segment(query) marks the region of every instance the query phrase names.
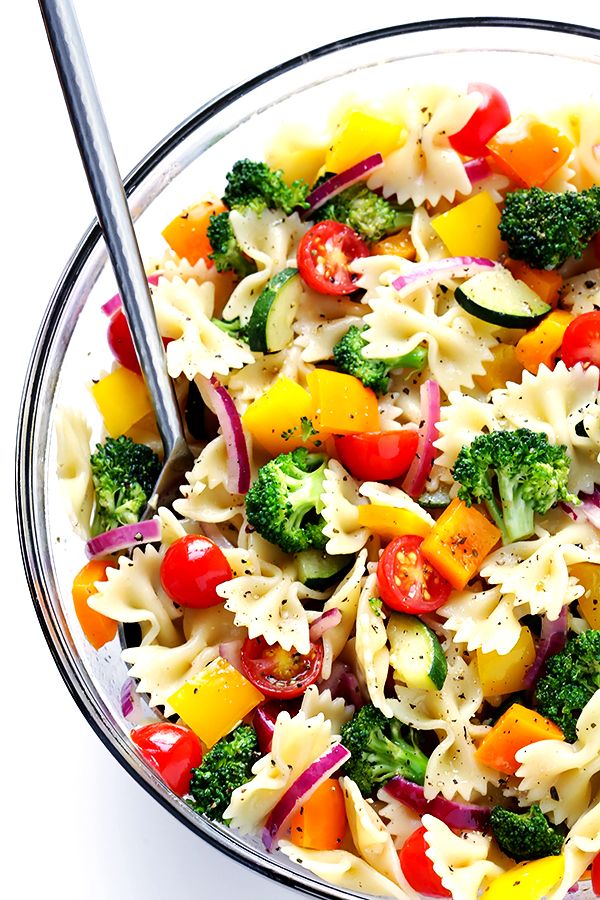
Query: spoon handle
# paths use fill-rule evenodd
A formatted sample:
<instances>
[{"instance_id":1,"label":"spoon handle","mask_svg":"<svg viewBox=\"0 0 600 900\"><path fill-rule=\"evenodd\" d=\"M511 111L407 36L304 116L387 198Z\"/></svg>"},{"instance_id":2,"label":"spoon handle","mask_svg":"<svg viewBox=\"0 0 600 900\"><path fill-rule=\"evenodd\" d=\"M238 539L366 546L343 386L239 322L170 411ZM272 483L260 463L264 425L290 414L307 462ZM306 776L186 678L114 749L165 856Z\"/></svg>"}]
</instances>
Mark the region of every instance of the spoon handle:
<instances>
[{"instance_id":1,"label":"spoon handle","mask_svg":"<svg viewBox=\"0 0 600 900\"><path fill-rule=\"evenodd\" d=\"M179 411L172 383L167 372L163 345L157 327L150 293L125 193L79 25L70 0L38 0L69 115L116 278L133 341L152 403L164 449L166 459L174 453L187 452Z\"/></svg>"}]
</instances>

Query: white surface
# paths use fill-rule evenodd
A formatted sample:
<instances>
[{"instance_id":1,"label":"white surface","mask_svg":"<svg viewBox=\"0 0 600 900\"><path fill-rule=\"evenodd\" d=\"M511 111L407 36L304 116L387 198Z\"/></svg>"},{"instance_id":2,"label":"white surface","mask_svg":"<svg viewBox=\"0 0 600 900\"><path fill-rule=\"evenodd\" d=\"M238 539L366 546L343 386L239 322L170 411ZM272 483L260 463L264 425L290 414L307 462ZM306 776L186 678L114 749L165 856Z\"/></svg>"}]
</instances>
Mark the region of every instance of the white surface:
<instances>
[{"instance_id":1,"label":"white surface","mask_svg":"<svg viewBox=\"0 0 600 900\"><path fill-rule=\"evenodd\" d=\"M59 677L36 620L22 571L12 507L14 436L20 390L39 318L61 269L93 214L35 1L21 0L4 5L0 73L3 132L0 147L3 177L0 227L4 254L2 297L4 332L0 360L4 407L0 497L11 507L3 522L3 635L0 659L4 713L0 743L3 817L0 893L15 900L42 897L46 900L155 900L234 896L280 900L293 894L243 869L204 844L164 811L122 770L86 724ZM431 0L425 6L382 0L377 4L352 2L254 3L208 3L195 0L75 0L122 171L126 173L155 142L190 111L222 89L298 53L347 34L419 18L500 13L579 22L600 27L600 9L588 0L573 0L567 5L549 0L507 0L502 4Z\"/></svg>"}]
</instances>

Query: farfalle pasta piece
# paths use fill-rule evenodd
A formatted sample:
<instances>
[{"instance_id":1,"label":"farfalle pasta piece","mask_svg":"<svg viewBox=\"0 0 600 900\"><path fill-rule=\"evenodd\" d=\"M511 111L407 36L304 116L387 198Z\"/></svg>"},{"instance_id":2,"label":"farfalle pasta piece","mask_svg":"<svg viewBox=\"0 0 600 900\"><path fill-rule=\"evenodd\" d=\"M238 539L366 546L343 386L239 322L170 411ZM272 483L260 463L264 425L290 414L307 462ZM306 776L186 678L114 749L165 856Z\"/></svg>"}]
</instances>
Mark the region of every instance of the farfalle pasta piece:
<instances>
[{"instance_id":1,"label":"farfalle pasta piece","mask_svg":"<svg viewBox=\"0 0 600 900\"><path fill-rule=\"evenodd\" d=\"M220 523L228 521L244 512L243 496L230 494L224 483L227 472L227 450L223 436L219 436L206 445L197 458L191 471L186 474L187 483L180 487L182 498L175 500L173 504L175 511L185 518L198 522Z\"/></svg>"},{"instance_id":2,"label":"farfalle pasta piece","mask_svg":"<svg viewBox=\"0 0 600 900\"><path fill-rule=\"evenodd\" d=\"M562 900L568 893L571 887L577 883L600 850L600 798L596 796L591 806L575 823L569 831L564 843L562 853L564 860L564 873L560 883L548 896L548 900Z\"/></svg>"},{"instance_id":3,"label":"farfalle pasta piece","mask_svg":"<svg viewBox=\"0 0 600 900\"><path fill-rule=\"evenodd\" d=\"M370 601L378 597L377 576L374 572L367 577L359 597L356 621L356 639L355 648L357 661L365 681L371 702L389 718L393 716L392 708L388 699L385 695L385 688L390 666L390 654L388 649L384 615L381 609L374 609Z\"/></svg>"},{"instance_id":4,"label":"farfalle pasta piece","mask_svg":"<svg viewBox=\"0 0 600 900\"><path fill-rule=\"evenodd\" d=\"M89 536L90 523L94 501L94 490L90 462L90 444L92 431L83 414L75 409L61 407L56 410L55 432L56 436L56 460L57 474L70 519L76 531L86 540Z\"/></svg>"},{"instance_id":5,"label":"farfalle pasta piece","mask_svg":"<svg viewBox=\"0 0 600 900\"><path fill-rule=\"evenodd\" d=\"M453 592L449 601L436 611L444 620L443 629L451 634L455 643L464 646L469 653L479 649L486 653L495 652L501 655L508 653L518 642L521 632L519 617L525 615L527 610L515 610L515 596L510 594L502 595L500 587L494 587L487 590L470 590L459 592Z\"/></svg>"},{"instance_id":6,"label":"farfalle pasta piece","mask_svg":"<svg viewBox=\"0 0 600 900\"><path fill-rule=\"evenodd\" d=\"M255 353L255 361L236 372L231 373L227 382L227 388L235 403L238 412L243 413L252 402L263 396L279 377L285 377L304 386L306 385L306 376L314 367L302 359L303 347L297 344L293 344L281 352L267 354Z\"/></svg>"},{"instance_id":7,"label":"farfalle pasta piece","mask_svg":"<svg viewBox=\"0 0 600 900\"><path fill-rule=\"evenodd\" d=\"M359 489L361 496L366 497L372 504L407 510L415 514L430 526L433 526L434 520L430 514L404 491L391 485L386 485L376 482L364 482Z\"/></svg>"},{"instance_id":8,"label":"farfalle pasta piece","mask_svg":"<svg viewBox=\"0 0 600 900\"><path fill-rule=\"evenodd\" d=\"M322 637L324 655L323 655L322 678L326 680L330 676L333 663L343 650L354 627L358 608L358 603L366 572L367 550L361 550L352 568L337 587L332 595L326 602L323 608L324 612L333 609L338 609L341 614L341 620L337 625L325 631Z\"/></svg>"},{"instance_id":9,"label":"farfalle pasta piece","mask_svg":"<svg viewBox=\"0 0 600 900\"><path fill-rule=\"evenodd\" d=\"M431 218L423 206L418 206L414 211L410 228L410 237L416 252L416 260L420 263L431 261L444 258L447 252L444 243L432 227Z\"/></svg>"},{"instance_id":10,"label":"farfalle pasta piece","mask_svg":"<svg viewBox=\"0 0 600 900\"><path fill-rule=\"evenodd\" d=\"M325 521L323 532L328 539L325 549L330 555L355 553L363 548L369 537L369 530L360 526L356 507L362 502L358 490L358 484L339 462L332 459L327 465L321 499L323 506L321 513Z\"/></svg>"},{"instance_id":11,"label":"farfalle pasta piece","mask_svg":"<svg viewBox=\"0 0 600 900\"><path fill-rule=\"evenodd\" d=\"M377 798L382 805L378 809L381 819L385 821L387 830L392 837L396 849L400 850L406 841L421 825L421 816L404 804L387 794L384 786L378 790Z\"/></svg>"},{"instance_id":12,"label":"farfalle pasta piece","mask_svg":"<svg viewBox=\"0 0 600 900\"><path fill-rule=\"evenodd\" d=\"M561 295L561 302L566 307L576 316L586 313L600 310L600 268L596 268L586 272L572 277L565 281Z\"/></svg>"},{"instance_id":13,"label":"farfalle pasta piece","mask_svg":"<svg viewBox=\"0 0 600 900\"><path fill-rule=\"evenodd\" d=\"M450 892L454 900L476 900L488 883L502 874L505 870L489 858L491 846L491 837L473 831L456 834L443 822L432 815L426 814L422 819L425 829L425 842L429 845L426 854L431 861L435 872L440 877L443 887Z\"/></svg>"},{"instance_id":14,"label":"farfalle pasta piece","mask_svg":"<svg viewBox=\"0 0 600 900\"><path fill-rule=\"evenodd\" d=\"M320 692L316 685L310 685L303 695L300 709L308 719L321 714L330 722L333 734L339 735L342 727L352 718L354 707L347 705L342 697L333 698L329 689Z\"/></svg>"},{"instance_id":15,"label":"farfalle pasta piece","mask_svg":"<svg viewBox=\"0 0 600 900\"><path fill-rule=\"evenodd\" d=\"M402 885L406 884L392 838L385 825L373 807L364 798L354 781L348 777L341 777L340 782L344 795L347 819L354 846L361 857L378 872L395 883Z\"/></svg>"},{"instance_id":16,"label":"farfalle pasta piece","mask_svg":"<svg viewBox=\"0 0 600 900\"><path fill-rule=\"evenodd\" d=\"M581 190L587 189L594 185L600 185L600 105L596 102L568 106L547 115L545 119L560 129L562 133L569 137L575 147L568 162L573 173L569 180L574 189Z\"/></svg>"},{"instance_id":17,"label":"farfalle pasta piece","mask_svg":"<svg viewBox=\"0 0 600 900\"><path fill-rule=\"evenodd\" d=\"M448 469L453 467L462 447L469 445L476 436L483 433L494 431L498 428L498 421L493 407L488 403L483 403L473 398L456 391L450 393L447 405L442 406L438 432L439 436L433 444L440 453L436 459L437 464Z\"/></svg>"}]
</instances>

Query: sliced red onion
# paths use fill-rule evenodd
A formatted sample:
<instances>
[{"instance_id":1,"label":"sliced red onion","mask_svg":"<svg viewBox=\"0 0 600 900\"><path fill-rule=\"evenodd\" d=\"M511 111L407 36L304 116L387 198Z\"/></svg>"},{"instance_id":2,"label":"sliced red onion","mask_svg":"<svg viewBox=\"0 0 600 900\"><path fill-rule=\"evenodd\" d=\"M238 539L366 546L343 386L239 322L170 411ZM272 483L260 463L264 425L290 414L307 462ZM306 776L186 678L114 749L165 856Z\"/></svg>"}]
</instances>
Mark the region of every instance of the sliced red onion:
<instances>
[{"instance_id":1,"label":"sliced red onion","mask_svg":"<svg viewBox=\"0 0 600 900\"><path fill-rule=\"evenodd\" d=\"M421 385L420 391L421 411L421 423L416 454L402 484L402 489L413 498L418 498L422 493L431 470L436 451L433 445L438 436L438 430L437 426L440 419L440 390L439 385L434 379L429 379Z\"/></svg>"},{"instance_id":2,"label":"sliced red onion","mask_svg":"<svg viewBox=\"0 0 600 900\"><path fill-rule=\"evenodd\" d=\"M392 286L398 293L402 297L422 287L448 279L457 278L468 278L480 272L499 267L499 263L486 258L463 256L461 257L453 257L414 265L410 271L400 276L392 282Z\"/></svg>"},{"instance_id":3,"label":"sliced red onion","mask_svg":"<svg viewBox=\"0 0 600 900\"><path fill-rule=\"evenodd\" d=\"M340 173L333 176L324 182L308 195L306 199L309 206L303 215L309 218L311 214L335 196L359 181L364 180L365 176L373 171L383 164L383 157L379 152L366 158Z\"/></svg>"},{"instance_id":4,"label":"sliced red onion","mask_svg":"<svg viewBox=\"0 0 600 900\"><path fill-rule=\"evenodd\" d=\"M314 643L319 640L326 631L340 623L342 619L341 611L337 608L332 608L325 612L311 624L309 633L310 641Z\"/></svg>"},{"instance_id":5,"label":"sliced red onion","mask_svg":"<svg viewBox=\"0 0 600 900\"><path fill-rule=\"evenodd\" d=\"M595 527L600 529L600 490L596 489L592 494L580 494L581 504L575 507L571 507L576 515L581 514Z\"/></svg>"},{"instance_id":6,"label":"sliced red onion","mask_svg":"<svg viewBox=\"0 0 600 900\"><path fill-rule=\"evenodd\" d=\"M122 302L119 292L101 306L101 311L109 318L122 306ZM147 277L148 283L153 285L157 285L158 281L161 276L159 272L158 274L153 274Z\"/></svg>"},{"instance_id":7,"label":"sliced red onion","mask_svg":"<svg viewBox=\"0 0 600 900\"><path fill-rule=\"evenodd\" d=\"M564 605L558 618L552 622L546 615L542 619L541 631L534 661L525 674L522 685L528 690L533 689L542 674L548 658L564 649L567 640L568 610Z\"/></svg>"},{"instance_id":8,"label":"sliced red onion","mask_svg":"<svg viewBox=\"0 0 600 900\"><path fill-rule=\"evenodd\" d=\"M196 375L195 382L206 404L216 415L220 425L227 449L227 473L226 486L231 493L244 494L250 489L250 465L248 451L240 416L231 397L213 374L210 380L200 375Z\"/></svg>"},{"instance_id":9,"label":"sliced red onion","mask_svg":"<svg viewBox=\"0 0 600 900\"><path fill-rule=\"evenodd\" d=\"M338 660L336 660L333 664L329 678L321 682L318 686L320 691L329 690L333 699L341 698L349 705L353 705L358 711L365 703L356 675L348 665Z\"/></svg>"},{"instance_id":10,"label":"sliced red onion","mask_svg":"<svg viewBox=\"0 0 600 900\"><path fill-rule=\"evenodd\" d=\"M88 558L92 558L106 555L145 543L160 541L161 535L161 527L159 519L155 517L146 521L121 526L94 537L87 541L85 548Z\"/></svg>"},{"instance_id":11,"label":"sliced red onion","mask_svg":"<svg viewBox=\"0 0 600 900\"><path fill-rule=\"evenodd\" d=\"M223 550L229 550L233 549L233 545L222 533L218 526L213 523L208 523L202 522L200 525L203 533L219 547Z\"/></svg>"},{"instance_id":12,"label":"sliced red onion","mask_svg":"<svg viewBox=\"0 0 600 900\"><path fill-rule=\"evenodd\" d=\"M260 749L263 755L267 754L271 751L273 735L277 718L280 712L287 711L291 717L295 716L299 711L301 704L301 697L290 701L281 701L271 700L263 703L255 709L253 716L252 724L256 732Z\"/></svg>"},{"instance_id":13,"label":"sliced red onion","mask_svg":"<svg viewBox=\"0 0 600 900\"><path fill-rule=\"evenodd\" d=\"M243 640L233 640L231 641L219 643L219 656L226 660L236 669L240 672L242 672L241 651Z\"/></svg>"},{"instance_id":14,"label":"sliced red onion","mask_svg":"<svg viewBox=\"0 0 600 900\"><path fill-rule=\"evenodd\" d=\"M592 152L596 160L600 161L600 143L599 143L592 146Z\"/></svg>"},{"instance_id":15,"label":"sliced red onion","mask_svg":"<svg viewBox=\"0 0 600 900\"><path fill-rule=\"evenodd\" d=\"M464 163L464 168L466 173L472 186L477 184L492 174L492 170L486 157L479 157Z\"/></svg>"},{"instance_id":16,"label":"sliced red onion","mask_svg":"<svg viewBox=\"0 0 600 900\"><path fill-rule=\"evenodd\" d=\"M433 815L445 823L448 827L463 831L486 831L488 827L491 809L486 806L457 802L448 800L440 795L428 801L425 797L423 787L400 776L396 776L384 784L382 791L389 798L400 802L420 815L427 814Z\"/></svg>"},{"instance_id":17,"label":"sliced red onion","mask_svg":"<svg viewBox=\"0 0 600 900\"><path fill-rule=\"evenodd\" d=\"M270 813L262 833L263 843L267 850L271 849L287 826L298 808L309 799L316 789L345 763L352 754L339 742L331 747L305 770L291 785Z\"/></svg>"},{"instance_id":18,"label":"sliced red onion","mask_svg":"<svg viewBox=\"0 0 600 900\"><path fill-rule=\"evenodd\" d=\"M122 686L120 695L122 715L126 718L133 712L134 708L133 695L135 688L134 682L131 678L127 678Z\"/></svg>"}]
</instances>

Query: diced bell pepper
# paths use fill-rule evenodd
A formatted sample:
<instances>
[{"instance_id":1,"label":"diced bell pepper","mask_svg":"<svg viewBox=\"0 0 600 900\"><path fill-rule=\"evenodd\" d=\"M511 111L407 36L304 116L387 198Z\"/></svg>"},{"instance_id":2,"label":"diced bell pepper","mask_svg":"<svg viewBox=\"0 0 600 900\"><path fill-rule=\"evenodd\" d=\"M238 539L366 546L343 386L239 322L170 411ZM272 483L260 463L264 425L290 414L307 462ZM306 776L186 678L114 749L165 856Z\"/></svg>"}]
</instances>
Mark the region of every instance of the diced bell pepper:
<instances>
[{"instance_id":1,"label":"diced bell pepper","mask_svg":"<svg viewBox=\"0 0 600 900\"><path fill-rule=\"evenodd\" d=\"M404 535L417 535L421 537L428 535L432 527L425 518L410 510L370 503L357 506L359 524L385 539L391 540L392 538Z\"/></svg>"},{"instance_id":2,"label":"diced bell pepper","mask_svg":"<svg viewBox=\"0 0 600 900\"><path fill-rule=\"evenodd\" d=\"M431 531L425 538L420 548L422 554L447 580L455 589L462 590L479 570L486 556L501 537L501 532L489 519L476 509L455 498L439 517Z\"/></svg>"},{"instance_id":3,"label":"diced bell pepper","mask_svg":"<svg viewBox=\"0 0 600 900\"><path fill-rule=\"evenodd\" d=\"M415 260L416 256L416 250L412 241L410 233L410 228L407 227L395 234L384 238L376 243L370 248L373 255L393 255L410 260Z\"/></svg>"},{"instance_id":4,"label":"diced bell pepper","mask_svg":"<svg viewBox=\"0 0 600 900\"><path fill-rule=\"evenodd\" d=\"M108 434L115 439L126 432L151 411L152 407L145 383L141 376L124 367L117 367L111 373L92 385L90 389L101 414Z\"/></svg>"},{"instance_id":5,"label":"diced bell pepper","mask_svg":"<svg viewBox=\"0 0 600 900\"><path fill-rule=\"evenodd\" d=\"M402 144L405 131L402 125L388 121L358 110L352 110L345 116L336 129L332 142L325 155L325 167L328 172L340 173L366 158L378 152L384 157Z\"/></svg>"},{"instance_id":6,"label":"diced bell pepper","mask_svg":"<svg viewBox=\"0 0 600 900\"><path fill-rule=\"evenodd\" d=\"M554 368L556 357L561 347L565 331L574 317L565 310L554 310L534 328L526 333L518 342L515 349L517 358L527 370L535 375L542 364L546 365L550 370Z\"/></svg>"},{"instance_id":7,"label":"diced bell pepper","mask_svg":"<svg viewBox=\"0 0 600 900\"><path fill-rule=\"evenodd\" d=\"M563 877L565 865L564 857L561 855L548 857L528 862L521 863L505 872L493 881L482 894L482 900L542 900L549 895L551 891Z\"/></svg>"},{"instance_id":8,"label":"diced bell pepper","mask_svg":"<svg viewBox=\"0 0 600 900\"><path fill-rule=\"evenodd\" d=\"M337 779L331 778L323 782L302 805L292 818L290 825L291 840L296 846L318 850L332 850L339 849L346 831L347 821L343 791Z\"/></svg>"},{"instance_id":9,"label":"diced bell pepper","mask_svg":"<svg viewBox=\"0 0 600 900\"><path fill-rule=\"evenodd\" d=\"M264 395L253 401L242 416L243 425L257 442L273 456L293 450L301 446L316 449L321 446L319 435L315 434L305 438L306 426L310 421L314 426L313 415L313 401L309 393L298 384L282 376L269 389Z\"/></svg>"},{"instance_id":10,"label":"diced bell pepper","mask_svg":"<svg viewBox=\"0 0 600 900\"><path fill-rule=\"evenodd\" d=\"M378 401L373 391L365 387L360 380L350 375L323 369L314 369L307 376L307 382L313 403L313 421L317 431L323 431L332 434L342 434L372 432L380 431Z\"/></svg>"},{"instance_id":11,"label":"diced bell pepper","mask_svg":"<svg viewBox=\"0 0 600 900\"><path fill-rule=\"evenodd\" d=\"M209 255L212 250L207 234L210 217L225 211L226 207L218 198L202 201L184 210L169 223L162 232L163 237L179 257L187 259L190 264L195 265L202 257L208 265L212 265Z\"/></svg>"},{"instance_id":12,"label":"diced bell pepper","mask_svg":"<svg viewBox=\"0 0 600 900\"><path fill-rule=\"evenodd\" d=\"M600 565L585 562L573 565L569 569L569 575L575 577L584 588L584 593L578 600L579 609L591 628L600 631Z\"/></svg>"},{"instance_id":13,"label":"diced bell pepper","mask_svg":"<svg viewBox=\"0 0 600 900\"><path fill-rule=\"evenodd\" d=\"M477 386L487 393L498 388L504 388L509 381L518 383L522 380L523 366L516 355L515 347L509 344L499 343L492 348L493 359L483 363L485 371L485 375L474 376L474 380Z\"/></svg>"},{"instance_id":14,"label":"diced bell pepper","mask_svg":"<svg viewBox=\"0 0 600 900\"><path fill-rule=\"evenodd\" d=\"M489 193L484 190L431 220L432 227L445 244L451 256L464 256L481 257L497 260L505 247L498 228L501 217L500 210Z\"/></svg>"},{"instance_id":15,"label":"diced bell pepper","mask_svg":"<svg viewBox=\"0 0 600 900\"><path fill-rule=\"evenodd\" d=\"M110 560L93 559L84 566L76 575L72 587L72 596L76 615L88 642L97 650L113 639L117 635L118 622L91 608L88 604L88 599L97 592L96 582L107 581L107 570L115 565Z\"/></svg>"},{"instance_id":16,"label":"diced bell pepper","mask_svg":"<svg viewBox=\"0 0 600 900\"><path fill-rule=\"evenodd\" d=\"M573 149L573 143L557 129L537 120L532 116L520 116L498 132L488 143L487 147L497 167L519 185L528 188L536 186L541 187L566 163Z\"/></svg>"},{"instance_id":17,"label":"diced bell pepper","mask_svg":"<svg viewBox=\"0 0 600 900\"><path fill-rule=\"evenodd\" d=\"M516 773L520 765L515 758L518 751L531 744L544 740L564 740L563 732L552 722L534 711L519 704L515 703L502 715L486 735L474 754L480 763L505 774L512 775Z\"/></svg>"},{"instance_id":18,"label":"diced bell pepper","mask_svg":"<svg viewBox=\"0 0 600 900\"><path fill-rule=\"evenodd\" d=\"M530 629L524 626L514 647L506 654L501 655L494 651L485 653L477 649L477 664L484 697L491 697L516 692L522 689L526 673L533 663L536 656L535 644Z\"/></svg>"},{"instance_id":19,"label":"diced bell pepper","mask_svg":"<svg viewBox=\"0 0 600 900\"><path fill-rule=\"evenodd\" d=\"M563 279L559 271L532 268L522 261L506 258L503 264L511 272L515 279L522 281L530 287L540 298L544 302L551 306L556 307L563 283Z\"/></svg>"}]
</instances>

